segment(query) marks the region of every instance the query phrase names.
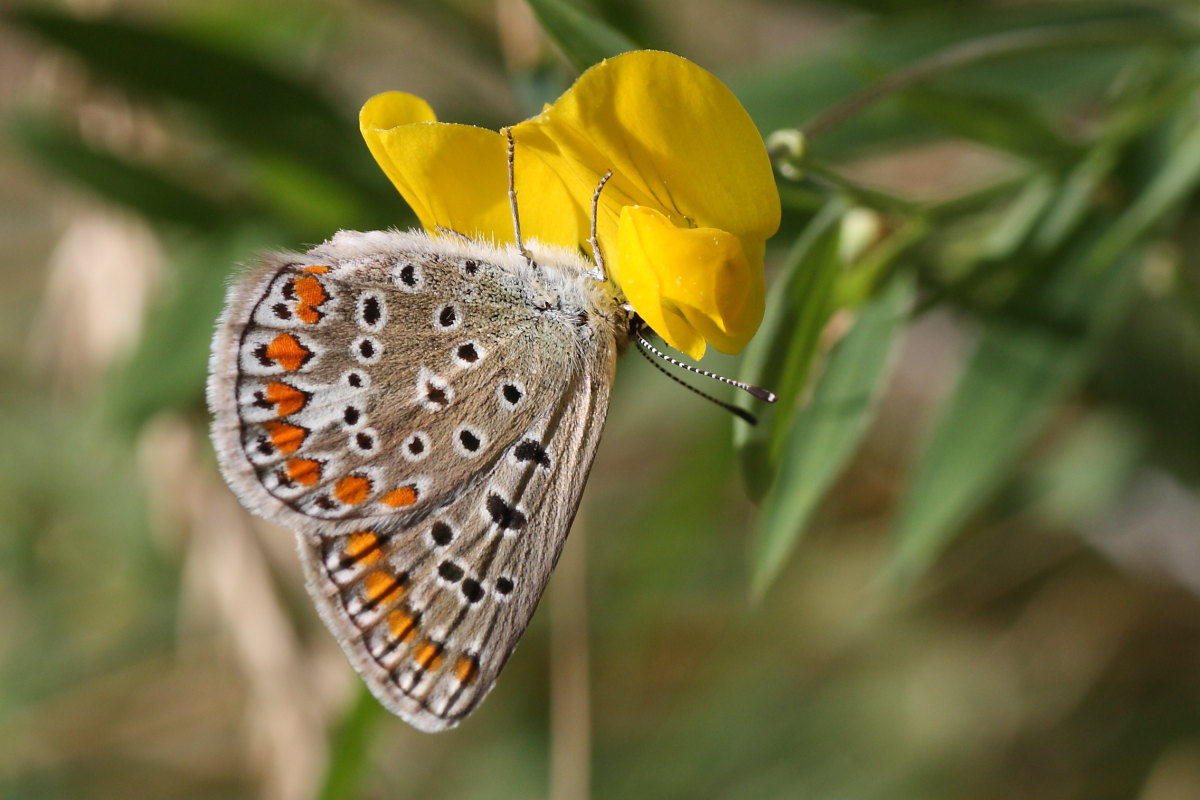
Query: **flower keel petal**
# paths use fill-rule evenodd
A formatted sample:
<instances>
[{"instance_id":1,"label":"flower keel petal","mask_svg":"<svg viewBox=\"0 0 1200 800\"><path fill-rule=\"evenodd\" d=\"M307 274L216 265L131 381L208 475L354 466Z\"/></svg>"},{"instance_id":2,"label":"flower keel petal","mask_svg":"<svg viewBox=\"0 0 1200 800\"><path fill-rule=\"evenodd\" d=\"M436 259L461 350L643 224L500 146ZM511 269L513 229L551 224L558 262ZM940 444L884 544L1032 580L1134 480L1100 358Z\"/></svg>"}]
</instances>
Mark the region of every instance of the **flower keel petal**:
<instances>
[{"instance_id":1,"label":"flower keel petal","mask_svg":"<svg viewBox=\"0 0 1200 800\"><path fill-rule=\"evenodd\" d=\"M634 309L668 344L696 359L703 355L705 339L722 352L735 353L742 349L761 321L763 310L763 286L761 270L752 268L740 239L727 232L711 228L680 229L656 209L630 206L622 209L618 233L618 252L615 262L616 278Z\"/></svg>"}]
</instances>

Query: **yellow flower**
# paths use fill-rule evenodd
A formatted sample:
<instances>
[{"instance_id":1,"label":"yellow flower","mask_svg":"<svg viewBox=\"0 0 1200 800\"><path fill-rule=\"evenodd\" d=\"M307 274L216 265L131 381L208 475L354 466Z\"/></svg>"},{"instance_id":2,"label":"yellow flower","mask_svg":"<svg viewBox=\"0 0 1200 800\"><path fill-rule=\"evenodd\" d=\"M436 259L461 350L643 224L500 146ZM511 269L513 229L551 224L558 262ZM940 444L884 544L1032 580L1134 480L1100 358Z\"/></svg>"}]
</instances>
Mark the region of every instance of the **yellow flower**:
<instances>
[{"instance_id":1,"label":"yellow flower","mask_svg":"<svg viewBox=\"0 0 1200 800\"><path fill-rule=\"evenodd\" d=\"M761 323L764 290L762 267L765 240L779 227L779 200L766 150L750 118L727 87L709 73L677 55L640 50L612 58L586 71L564 95L537 116L512 128L516 146L515 180L523 236L562 246L588 249L592 196L603 173L614 173L602 192L598 214L598 239L611 279L638 314L665 342L697 359L709 344L727 353L739 352ZM424 100L394 91L374 97L363 108L359 123L370 150L428 231L440 227L500 242L514 242L508 203L506 140L502 134L470 126L439 123Z\"/></svg>"}]
</instances>

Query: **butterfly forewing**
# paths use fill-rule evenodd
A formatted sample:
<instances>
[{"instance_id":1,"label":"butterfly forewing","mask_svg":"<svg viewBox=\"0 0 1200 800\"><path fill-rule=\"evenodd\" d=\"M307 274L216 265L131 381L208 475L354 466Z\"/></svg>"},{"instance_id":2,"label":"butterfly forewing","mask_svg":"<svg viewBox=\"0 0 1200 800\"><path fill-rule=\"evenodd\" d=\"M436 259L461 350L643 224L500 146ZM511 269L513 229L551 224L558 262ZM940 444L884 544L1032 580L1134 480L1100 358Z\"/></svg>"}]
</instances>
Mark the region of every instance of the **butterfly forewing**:
<instances>
[{"instance_id":1,"label":"butterfly forewing","mask_svg":"<svg viewBox=\"0 0 1200 800\"><path fill-rule=\"evenodd\" d=\"M407 233L345 233L306 254L275 254L233 288L214 342L209 397L221 470L248 508L297 530L312 595L331 629L381 702L419 728L435 730L454 725L486 695L532 614L570 526L600 433L624 327L619 308L584 275L587 265L572 254L554 253L547 267L530 266L517 251Z\"/></svg>"}]
</instances>

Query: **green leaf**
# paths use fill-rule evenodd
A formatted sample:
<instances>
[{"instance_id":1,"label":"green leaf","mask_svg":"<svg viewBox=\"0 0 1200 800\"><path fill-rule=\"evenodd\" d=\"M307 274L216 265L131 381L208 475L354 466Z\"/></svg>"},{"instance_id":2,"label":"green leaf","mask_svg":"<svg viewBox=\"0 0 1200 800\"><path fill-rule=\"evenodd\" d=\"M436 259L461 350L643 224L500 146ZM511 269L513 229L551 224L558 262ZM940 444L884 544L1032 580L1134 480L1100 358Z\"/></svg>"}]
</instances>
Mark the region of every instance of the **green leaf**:
<instances>
[{"instance_id":1,"label":"green leaf","mask_svg":"<svg viewBox=\"0 0 1200 800\"><path fill-rule=\"evenodd\" d=\"M763 501L751 559L751 591L756 599L761 599L805 531L805 527L817 504L851 458L867 429L890 362L890 357L913 295L913 282L905 273L895 275L874 300L861 309L852 329L832 350L809 405L795 415L786 442L779 473Z\"/></svg>"},{"instance_id":2,"label":"green leaf","mask_svg":"<svg viewBox=\"0 0 1200 800\"><path fill-rule=\"evenodd\" d=\"M1137 264L1151 234L1191 196L1200 180L1200 124L1191 108L1162 103L1160 98L1174 96L1180 83L1172 78L1158 91L1143 89L1139 111L1116 115L1097 143L1061 185L1058 199L1063 208L1050 211L1023 255L1022 286L1000 315L990 318L949 400L932 427L894 528L895 548L889 570L896 579L912 580L932 561L966 519L999 486L1061 398L1078 383L1134 293ZM1089 195L1103 180L1134 199L1116 212ZM1062 247L1052 246L1066 234Z\"/></svg>"},{"instance_id":3,"label":"green leaf","mask_svg":"<svg viewBox=\"0 0 1200 800\"><path fill-rule=\"evenodd\" d=\"M954 249L940 256L940 274L935 277L935 290L924 295L918 312L948 300L955 300L968 307L982 304L989 308L998 306L1011 294L1030 270L1044 271L1039 258L1029 257L1024 251L1047 218L1055 216L1062 200L1061 179L1052 174L1035 172L1028 175L1023 184L1002 208L988 215L987 226L980 230L975 220L969 235L950 236Z\"/></svg>"},{"instance_id":4,"label":"green leaf","mask_svg":"<svg viewBox=\"0 0 1200 800\"><path fill-rule=\"evenodd\" d=\"M526 0L547 34L581 73L594 64L621 53L638 49L638 45L629 39L625 35L563 0Z\"/></svg>"},{"instance_id":5,"label":"green leaf","mask_svg":"<svg viewBox=\"0 0 1200 800\"><path fill-rule=\"evenodd\" d=\"M1108 513L1143 462L1145 446L1143 433L1130 422L1116 415L1101 412L1089 414L1039 463L1029 476L1024 488L1032 512L1046 524L1061 528L1067 527L1088 526Z\"/></svg>"},{"instance_id":6,"label":"green leaf","mask_svg":"<svg viewBox=\"0 0 1200 800\"><path fill-rule=\"evenodd\" d=\"M1090 257L1093 264L1098 268L1115 258L1162 221L1169 211L1195 191L1200 178L1200 122L1189 116L1185 118L1189 124L1179 142L1172 148L1166 160L1157 171L1152 181L1124 213L1120 216L1097 244Z\"/></svg>"},{"instance_id":7,"label":"green leaf","mask_svg":"<svg viewBox=\"0 0 1200 800\"><path fill-rule=\"evenodd\" d=\"M77 56L89 70L138 96L185 105L232 141L247 150L283 153L344 180L349 176L371 177L370 163L357 136L357 125L310 85L274 71L253 60L170 31L113 19L81 19L44 8L28 8L7 14L6 19Z\"/></svg>"},{"instance_id":8,"label":"green leaf","mask_svg":"<svg viewBox=\"0 0 1200 800\"><path fill-rule=\"evenodd\" d=\"M1093 199L1100 190L1103 182L1112 173L1118 154L1113 147L1097 146L1065 175L1054 199L1038 223L1030 238L1029 245L1031 252L1041 257L1060 248L1085 220Z\"/></svg>"},{"instance_id":9,"label":"green leaf","mask_svg":"<svg viewBox=\"0 0 1200 800\"><path fill-rule=\"evenodd\" d=\"M976 507L998 487L1064 394L1075 386L1128 299L1137 253L1129 251L1116 262L1097 272L1086 255L1103 225L1097 220L1073 252L1063 256L1063 267L1048 279L1033 300L1042 309L1057 309L1060 325L1000 316L989 319L951 395L929 433L894 527L894 551L889 569L894 580L909 581L926 568Z\"/></svg>"},{"instance_id":10,"label":"green leaf","mask_svg":"<svg viewBox=\"0 0 1200 800\"><path fill-rule=\"evenodd\" d=\"M255 182L263 201L279 218L284 219L307 240L323 238L331 232L357 223L351 221L370 221L376 209L367 206L361 196L344 183L330 179L327 173L310 169L294 159L278 158L265 154L255 160L254 167ZM405 209L400 208L383 223L399 224ZM397 197L395 206L402 205Z\"/></svg>"},{"instance_id":11,"label":"green leaf","mask_svg":"<svg viewBox=\"0 0 1200 800\"><path fill-rule=\"evenodd\" d=\"M762 326L746 352L742 372L743 380L775 392L779 398L774 407L764 410L758 426L752 426L740 420L735 420L734 443L739 453L748 489L752 497L761 498L772 481L785 435L798 408L821 332L831 313L830 302L842 266L839 250L841 235L840 222L847 208L844 201L835 198L812 220L797 240L785 265L782 286L771 290Z\"/></svg>"},{"instance_id":12,"label":"green leaf","mask_svg":"<svg viewBox=\"0 0 1200 800\"><path fill-rule=\"evenodd\" d=\"M239 212L221 206L217 202L150 167L129 161L113 153L92 148L62 125L46 117L23 116L12 121L10 128L13 140L46 170L95 193L103 198L140 214L150 221L187 226L195 229L206 230L235 221Z\"/></svg>"}]
</instances>

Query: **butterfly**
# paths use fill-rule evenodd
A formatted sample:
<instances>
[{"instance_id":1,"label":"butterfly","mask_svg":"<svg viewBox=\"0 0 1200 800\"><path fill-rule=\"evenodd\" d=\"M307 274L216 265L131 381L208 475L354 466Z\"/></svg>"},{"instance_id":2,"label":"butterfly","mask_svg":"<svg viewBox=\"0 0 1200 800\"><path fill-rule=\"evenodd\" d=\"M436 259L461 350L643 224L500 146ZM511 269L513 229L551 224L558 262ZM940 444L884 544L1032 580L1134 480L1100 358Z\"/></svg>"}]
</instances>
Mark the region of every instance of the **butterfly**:
<instances>
[{"instance_id":1,"label":"butterfly","mask_svg":"<svg viewBox=\"0 0 1200 800\"><path fill-rule=\"evenodd\" d=\"M213 341L207 395L213 417L212 436L223 475L246 508L295 531L310 593L321 616L364 681L384 706L419 729L432 732L455 726L487 696L538 604L576 512L606 416L617 358L627 347L636 316L578 251L520 243L504 246L421 231L342 232L307 253L272 253L231 287Z\"/></svg>"}]
</instances>

